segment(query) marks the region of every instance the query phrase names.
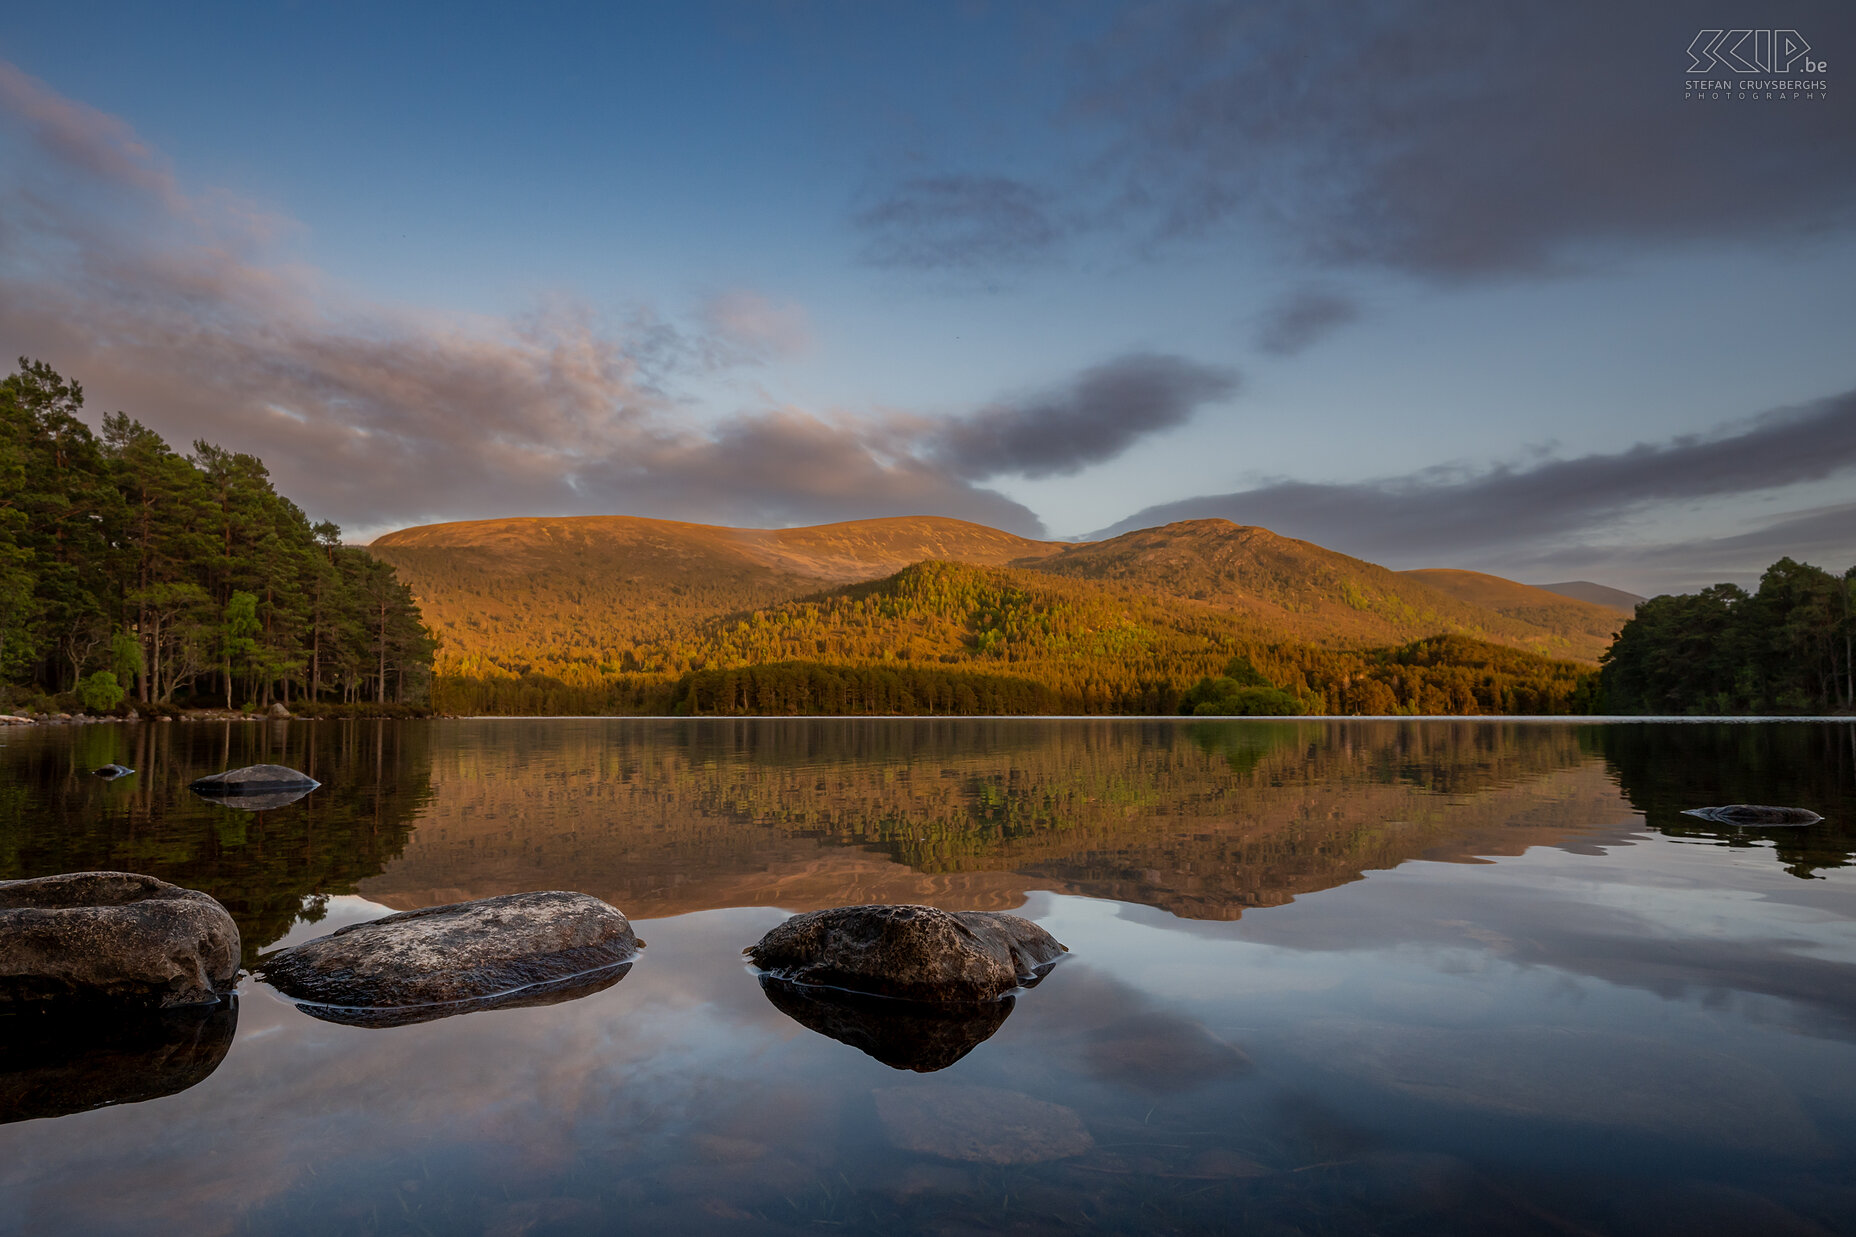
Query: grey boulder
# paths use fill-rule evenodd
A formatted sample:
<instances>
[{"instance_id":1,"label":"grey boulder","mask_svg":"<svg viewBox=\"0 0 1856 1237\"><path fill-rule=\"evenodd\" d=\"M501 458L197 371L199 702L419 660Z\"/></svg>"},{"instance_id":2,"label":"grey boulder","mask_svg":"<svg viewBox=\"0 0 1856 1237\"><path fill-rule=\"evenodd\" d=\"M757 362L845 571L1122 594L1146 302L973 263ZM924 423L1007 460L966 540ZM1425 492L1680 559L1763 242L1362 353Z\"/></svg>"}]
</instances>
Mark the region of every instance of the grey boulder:
<instances>
[{"instance_id":1,"label":"grey boulder","mask_svg":"<svg viewBox=\"0 0 1856 1237\"><path fill-rule=\"evenodd\" d=\"M1684 810L1683 814L1718 823L1741 827L1807 826L1820 822L1824 818L1815 812L1801 808L1744 804Z\"/></svg>"},{"instance_id":2,"label":"grey boulder","mask_svg":"<svg viewBox=\"0 0 1856 1237\"><path fill-rule=\"evenodd\" d=\"M120 872L85 872L0 883L0 1010L87 1000L166 1008L214 1002L231 989L238 973L240 932L226 909L210 896L147 876Z\"/></svg>"},{"instance_id":3,"label":"grey boulder","mask_svg":"<svg viewBox=\"0 0 1856 1237\"><path fill-rule=\"evenodd\" d=\"M995 912L949 912L923 905L872 904L828 909L797 915L780 924L744 952L755 966L789 983L836 988L918 1002L969 1004L997 999L1019 987L1034 984L1067 949L1041 928L1021 917Z\"/></svg>"},{"instance_id":4,"label":"grey boulder","mask_svg":"<svg viewBox=\"0 0 1856 1237\"><path fill-rule=\"evenodd\" d=\"M260 764L201 777L190 784L190 789L196 792L226 796L244 794L262 794L290 790L313 790L321 784L316 780L288 767L272 764Z\"/></svg>"},{"instance_id":5,"label":"grey boulder","mask_svg":"<svg viewBox=\"0 0 1856 1237\"><path fill-rule=\"evenodd\" d=\"M547 1003L597 991L616 969L630 964L641 945L623 913L591 895L553 891L512 894L409 911L353 926L262 958L255 972L290 999L333 1008L329 1019L371 1025L392 1025L503 1005Z\"/></svg>"}]
</instances>

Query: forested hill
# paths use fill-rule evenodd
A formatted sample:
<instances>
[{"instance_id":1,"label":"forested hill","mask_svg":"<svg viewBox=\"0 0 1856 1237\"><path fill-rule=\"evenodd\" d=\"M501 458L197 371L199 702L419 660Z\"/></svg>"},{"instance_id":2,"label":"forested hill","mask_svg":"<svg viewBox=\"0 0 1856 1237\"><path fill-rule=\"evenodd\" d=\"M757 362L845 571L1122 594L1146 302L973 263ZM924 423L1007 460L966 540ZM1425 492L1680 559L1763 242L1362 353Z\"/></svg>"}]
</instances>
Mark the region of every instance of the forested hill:
<instances>
[{"instance_id":1,"label":"forested hill","mask_svg":"<svg viewBox=\"0 0 1856 1237\"><path fill-rule=\"evenodd\" d=\"M789 530L731 529L631 517L487 520L410 529L381 538L370 549L400 570L443 639L437 703L452 711L576 712L739 709L745 711L1176 711L1233 699L1262 684L1220 676L1239 656L1265 669L1273 706L1339 711L1566 711L1605 642L1603 619L1536 623L1320 547L1220 521L1194 521L1087 545L1031 541L956 519L886 519ZM753 687L712 677L757 668ZM1189 696L1203 678L1211 699ZM1546 606L1578 604L1543 594Z\"/></svg>"},{"instance_id":2,"label":"forested hill","mask_svg":"<svg viewBox=\"0 0 1856 1237\"><path fill-rule=\"evenodd\" d=\"M1216 613L1225 625L1263 640L1354 647L1392 646L1439 635L1457 636L1593 664L1615 630L1616 615L1506 581L1500 582L1540 600L1541 621L1462 599L1431 584L1300 541L1219 520L1193 521L1083 544L1032 541L961 520L923 518L872 520L788 530L736 529L627 517L492 520L428 526L387 534L369 547L407 580L443 642L438 671L462 678L504 678L534 673L585 686L626 674L678 675L709 664L700 649L710 624L853 583L876 581L924 559L1072 579L1079 584Z\"/></svg>"},{"instance_id":3,"label":"forested hill","mask_svg":"<svg viewBox=\"0 0 1856 1237\"><path fill-rule=\"evenodd\" d=\"M151 710L190 705L407 703L422 698L430 678L432 645L410 593L384 561L342 544L333 523L315 523L274 489L261 460L200 441L183 457L151 430L120 412L103 416L99 435L80 419L83 389L40 363L22 360L18 371L0 382L0 703L66 711L122 709L129 700Z\"/></svg>"}]
</instances>

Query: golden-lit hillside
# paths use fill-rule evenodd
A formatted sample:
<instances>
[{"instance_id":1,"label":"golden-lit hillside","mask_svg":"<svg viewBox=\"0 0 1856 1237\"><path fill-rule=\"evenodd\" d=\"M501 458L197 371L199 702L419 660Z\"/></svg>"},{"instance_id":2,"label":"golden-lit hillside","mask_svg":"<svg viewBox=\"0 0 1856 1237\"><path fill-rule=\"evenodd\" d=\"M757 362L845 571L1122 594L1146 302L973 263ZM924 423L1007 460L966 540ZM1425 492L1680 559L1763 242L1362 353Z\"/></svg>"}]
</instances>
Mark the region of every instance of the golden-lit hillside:
<instances>
[{"instance_id":1,"label":"golden-lit hillside","mask_svg":"<svg viewBox=\"0 0 1856 1237\"><path fill-rule=\"evenodd\" d=\"M1554 633L1574 644L1582 640L1594 641L1599 649L1607 648L1631 612L1562 595L1486 573L1451 569L1424 569L1397 573L1402 577L1418 581L1469 604L1476 605Z\"/></svg>"},{"instance_id":2,"label":"golden-lit hillside","mask_svg":"<svg viewBox=\"0 0 1856 1237\"><path fill-rule=\"evenodd\" d=\"M826 711L1173 711L1186 689L1242 654L1309 707L1338 712L1565 710L1582 666L1592 664L1610 637L1591 607L1494 578L1443 572L1445 587L1313 545L1220 520L1189 521L1093 543L1040 542L950 518L896 518L781 530L739 529L624 517L485 520L409 529L382 537L371 548L408 582L442 641L437 662L447 708L464 711ZM773 665L754 685L713 675ZM1473 580L1493 605L1462 596L1457 574ZM1515 661L1519 652L1559 663Z\"/></svg>"},{"instance_id":3,"label":"golden-lit hillside","mask_svg":"<svg viewBox=\"0 0 1856 1237\"><path fill-rule=\"evenodd\" d=\"M1032 570L1130 586L1149 592L1232 609L1282 638L1326 644L1386 644L1441 634L1461 635L1561 658L1592 661L1608 646L1616 624L1569 622L1568 612L1589 618L1582 604L1543 593L1538 618L1480 600L1427 577L1476 573L1398 572L1309 543L1220 519L1203 519L1140 530L1105 541L1070 546L1057 553L1015 563ZM1490 576L1475 577L1525 594L1539 591Z\"/></svg>"},{"instance_id":4,"label":"golden-lit hillside","mask_svg":"<svg viewBox=\"0 0 1856 1237\"><path fill-rule=\"evenodd\" d=\"M878 519L794 529L742 529L628 517L567 517L487 520L424 526L386 534L368 547L406 580L442 641L438 657L440 674L548 673L584 682L587 671L597 675L637 671L643 647L677 641L705 622L848 583L881 578L917 561L936 559L991 565L1057 551L1060 544L1030 540L978 524L936 517Z\"/></svg>"}]
</instances>

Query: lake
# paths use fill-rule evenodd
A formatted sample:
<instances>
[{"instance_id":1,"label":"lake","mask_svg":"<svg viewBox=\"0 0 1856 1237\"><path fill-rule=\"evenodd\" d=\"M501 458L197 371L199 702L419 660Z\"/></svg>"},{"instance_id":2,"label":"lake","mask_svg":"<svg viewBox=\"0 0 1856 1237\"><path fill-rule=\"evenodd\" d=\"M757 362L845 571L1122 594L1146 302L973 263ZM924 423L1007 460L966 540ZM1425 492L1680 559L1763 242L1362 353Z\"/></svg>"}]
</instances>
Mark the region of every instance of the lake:
<instances>
[{"instance_id":1,"label":"lake","mask_svg":"<svg viewBox=\"0 0 1856 1237\"><path fill-rule=\"evenodd\" d=\"M647 946L622 980L575 999L381 1029L320 1020L247 977L235 1005L145 1030L0 1031L0 1234L663 1233L1856 1233L1856 727L1846 723L1563 723L1487 720L565 720L135 725L0 730L0 879L97 868L139 871L212 893L239 921L248 966L264 952L392 911L536 888L592 892L627 913ZM982 1017L952 1018L765 990L740 953L791 912L871 900L1014 911L1040 922L1072 951L1042 982ZM244 813L190 795L193 777L263 760L305 769L324 786L287 807ZM1828 818L1811 828L1733 830L1680 815L1685 808L1740 802L1804 805ZM138 771L112 783L87 772L114 760Z\"/></svg>"}]
</instances>

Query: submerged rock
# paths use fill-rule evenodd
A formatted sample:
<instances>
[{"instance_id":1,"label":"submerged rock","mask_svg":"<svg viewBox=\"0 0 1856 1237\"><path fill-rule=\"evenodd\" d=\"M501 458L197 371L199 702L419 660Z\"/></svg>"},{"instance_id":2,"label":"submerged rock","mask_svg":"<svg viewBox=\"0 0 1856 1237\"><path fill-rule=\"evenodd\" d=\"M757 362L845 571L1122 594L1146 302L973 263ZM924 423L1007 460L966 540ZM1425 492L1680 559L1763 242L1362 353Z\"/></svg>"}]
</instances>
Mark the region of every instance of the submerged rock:
<instances>
[{"instance_id":1,"label":"submerged rock","mask_svg":"<svg viewBox=\"0 0 1856 1237\"><path fill-rule=\"evenodd\" d=\"M203 1081L220 1065L233 1041L237 1022L237 1001L229 999L219 1003L102 1019L61 1014L25 1014L10 1016L0 1036L0 1123L55 1117L112 1105L137 1103L179 1093Z\"/></svg>"},{"instance_id":2,"label":"submerged rock","mask_svg":"<svg viewBox=\"0 0 1856 1237\"><path fill-rule=\"evenodd\" d=\"M117 1002L162 1008L214 1002L232 987L238 968L241 936L226 908L208 895L142 875L117 872L87 872L0 883L0 1009L84 1000Z\"/></svg>"},{"instance_id":3,"label":"submerged rock","mask_svg":"<svg viewBox=\"0 0 1856 1237\"><path fill-rule=\"evenodd\" d=\"M1803 808L1742 804L1688 809L1683 814L1717 823L1743 827L1804 826L1815 824L1823 820L1819 814Z\"/></svg>"},{"instance_id":4,"label":"submerged rock","mask_svg":"<svg viewBox=\"0 0 1856 1237\"><path fill-rule=\"evenodd\" d=\"M133 774L136 770L114 763L110 763L93 770L93 775L108 780L112 780Z\"/></svg>"},{"instance_id":5,"label":"submerged rock","mask_svg":"<svg viewBox=\"0 0 1856 1237\"><path fill-rule=\"evenodd\" d=\"M757 944L743 951L756 966L790 983L837 988L921 1002L969 1004L996 999L1018 987L1033 984L1068 950L1040 927L1020 917L996 912L947 912L929 906L876 904L833 908L794 916L767 933Z\"/></svg>"},{"instance_id":6,"label":"submerged rock","mask_svg":"<svg viewBox=\"0 0 1856 1237\"><path fill-rule=\"evenodd\" d=\"M1012 1091L980 1086L918 1085L874 1090L872 1095L888 1140L900 1149L958 1160L996 1164L1030 1164L1082 1155L1094 1148L1094 1141L1076 1110Z\"/></svg>"},{"instance_id":7,"label":"submerged rock","mask_svg":"<svg viewBox=\"0 0 1856 1237\"><path fill-rule=\"evenodd\" d=\"M292 790L308 791L316 788L321 784L299 771L275 764L260 764L201 777L190 784L190 790L224 796L247 794L262 794Z\"/></svg>"},{"instance_id":8,"label":"submerged rock","mask_svg":"<svg viewBox=\"0 0 1856 1237\"><path fill-rule=\"evenodd\" d=\"M759 977L764 994L777 1009L808 1029L856 1048L892 1068L926 1073L948 1068L996 1032L1015 1007L1012 996L970 1004L923 1003L792 983L769 974Z\"/></svg>"},{"instance_id":9,"label":"submerged rock","mask_svg":"<svg viewBox=\"0 0 1856 1237\"><path fill-rule=\"evenodd\" d=\"M355 925L262 959L256 973L289 998L335 1008L306 1011L336 1021L390 1026L481 1009L570 999L616 982L641 947L623 913L591 895L556 891L515 894L414 910Z\"/></svg>"},{"instance_id":10,"label":"submerged rock","mask_svg":"<svg viewBox=\"0 0 1856 1237\"><path fill-rule=\"evenodd\" d=\"M261 764L200 778L190 784L190 790L200 797L227 807L248 811L260 811L283 807L302 798L320 785L318 781L288 767L271 764Z\"/></svg>"}]
</instances>

